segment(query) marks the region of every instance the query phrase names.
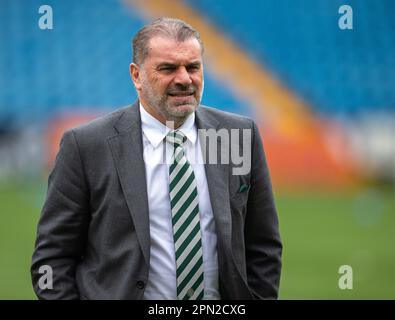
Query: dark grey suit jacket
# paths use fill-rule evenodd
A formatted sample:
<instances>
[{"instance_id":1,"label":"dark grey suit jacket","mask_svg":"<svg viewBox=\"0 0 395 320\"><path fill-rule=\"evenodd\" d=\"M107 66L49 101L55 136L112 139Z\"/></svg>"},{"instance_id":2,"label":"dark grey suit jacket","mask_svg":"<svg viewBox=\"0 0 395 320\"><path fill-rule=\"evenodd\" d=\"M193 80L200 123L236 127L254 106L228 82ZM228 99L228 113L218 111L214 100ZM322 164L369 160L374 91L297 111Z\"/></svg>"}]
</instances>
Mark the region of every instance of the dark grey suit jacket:
<instances>
[{"instance_id":1,"label":"dark grey suit jacket","mask_svg":"<svg viewBox=\"0 0 395 320\"><path fill-rule=\"evenodd\" d=\"M49 177L47 196L38 225L36 244L32 261L31 271L34 290L40 299L141 299L149 276L150 240L147 195L140 114L137 103L64 133L54 168ZM260 137L256 125L250 119L210 108L199 106L196 112L196 124L199 129L252 129L252 157L251 170L247 175L232 175L232 164L204 164L217 232L220 294L223 299L277 299L280 276L282 244L280 240L277 214L275 208L267 166ZM39 279L44 275L38 271L41 265L50 265L53 271L53 289L40 289ZM242 184L248 186L244 191L240 193ZM240 148L244 147L240 138ZM216 142L221 145L221 138Z\"/></svg>"}]
</instances>

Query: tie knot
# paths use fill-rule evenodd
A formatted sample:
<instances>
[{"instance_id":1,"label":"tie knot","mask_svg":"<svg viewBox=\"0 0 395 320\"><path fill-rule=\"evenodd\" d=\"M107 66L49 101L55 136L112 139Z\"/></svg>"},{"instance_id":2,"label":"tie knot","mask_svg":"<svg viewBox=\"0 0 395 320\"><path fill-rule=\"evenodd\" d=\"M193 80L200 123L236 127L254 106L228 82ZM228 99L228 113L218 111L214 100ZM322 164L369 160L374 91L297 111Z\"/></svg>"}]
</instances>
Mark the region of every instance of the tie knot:
<instances>
[{"instance_id":1,"label":"tie knot","mask_svg":"<svg viewBox=\"0 0 395 320\"><path fill-rule=\"evenodd\" d=\"M187 139L187 138L181 131L177 130L172 130L174 131L170 131L166 136L166 141L175 147L182 146L185 142Z\"/></svg>"}]
</instances>

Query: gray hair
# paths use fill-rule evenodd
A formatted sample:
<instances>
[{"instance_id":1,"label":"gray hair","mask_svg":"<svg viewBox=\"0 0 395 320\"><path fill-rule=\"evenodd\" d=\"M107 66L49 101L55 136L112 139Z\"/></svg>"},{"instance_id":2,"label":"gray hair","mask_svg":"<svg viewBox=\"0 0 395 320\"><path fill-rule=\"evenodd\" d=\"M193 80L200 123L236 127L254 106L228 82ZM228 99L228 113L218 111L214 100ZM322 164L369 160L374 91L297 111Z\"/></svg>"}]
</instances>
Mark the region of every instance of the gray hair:
<instances>
[{"instance_id":1,"label":"gray hair","mask_svg":"<svg viewBox=\"0 0 395 320\"><path fill-rule=\"evenodd\" d=\"M150 39L156 36L161 36L182 42L191 38L196 38L200 45L202 55L204 50L202 41L198 32L191 26L185 22L179 19L164 17L162 17L141 28L134 37L132 42L133 52L133 63L140 65L143 63L148 54L148 43Z\"/></svg>"}]
</instances>

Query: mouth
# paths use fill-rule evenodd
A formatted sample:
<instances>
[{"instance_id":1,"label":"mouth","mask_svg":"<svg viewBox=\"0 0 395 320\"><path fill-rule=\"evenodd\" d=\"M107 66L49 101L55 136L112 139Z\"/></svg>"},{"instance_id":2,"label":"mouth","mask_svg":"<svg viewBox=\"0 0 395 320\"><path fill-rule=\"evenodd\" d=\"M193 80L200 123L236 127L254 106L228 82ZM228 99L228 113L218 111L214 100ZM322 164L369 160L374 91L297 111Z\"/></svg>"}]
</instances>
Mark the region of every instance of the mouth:
<instances>
[{"instance_id":1,"label":"mouth","mask_svg":"<svg viewBox=\"0 0 395 320\"><path fill-rule=\"evenodd\" d=\"M193 91L182 91L180 92L169 92L168 95L172 97L187 97L195 95Z\"/></svg>"}]
</instances>

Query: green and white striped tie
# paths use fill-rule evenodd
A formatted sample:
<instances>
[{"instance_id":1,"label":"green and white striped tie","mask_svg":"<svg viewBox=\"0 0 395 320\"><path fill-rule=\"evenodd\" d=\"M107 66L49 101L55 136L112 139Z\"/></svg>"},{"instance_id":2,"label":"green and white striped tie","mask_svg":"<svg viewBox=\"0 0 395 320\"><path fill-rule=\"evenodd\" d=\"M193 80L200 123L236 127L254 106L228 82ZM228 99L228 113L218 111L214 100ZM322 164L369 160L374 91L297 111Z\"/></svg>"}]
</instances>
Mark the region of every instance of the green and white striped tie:
<instances>
[{"instance_id":1,"label":"green and white striped tie","mask_svg":"<svg viewBox=\"0 0 395 320\"><path fill-rule=\"evenodd\" d=\"M177 286L177 296L179 300L189 300L202 299L204 295L204 287L203 264L202 247L200 223L197 188L195 176L192 168L185 155L183 148L183 144L186 140L186 136L180 131L176 130L168 133L165 140L174 147L174 151L169 171L170 177L170 196L172 216L173 232L175 247Z\"/></svg>"}]
</instances>

